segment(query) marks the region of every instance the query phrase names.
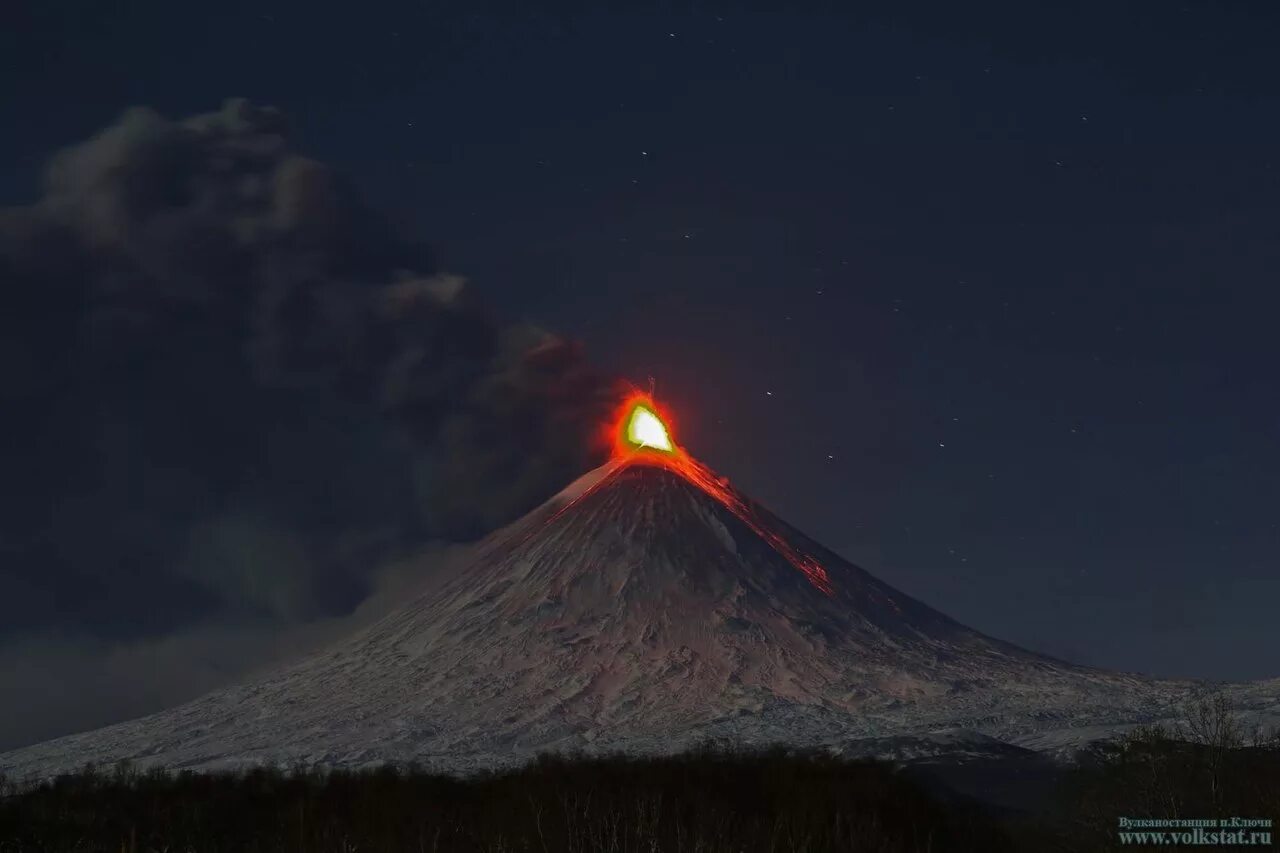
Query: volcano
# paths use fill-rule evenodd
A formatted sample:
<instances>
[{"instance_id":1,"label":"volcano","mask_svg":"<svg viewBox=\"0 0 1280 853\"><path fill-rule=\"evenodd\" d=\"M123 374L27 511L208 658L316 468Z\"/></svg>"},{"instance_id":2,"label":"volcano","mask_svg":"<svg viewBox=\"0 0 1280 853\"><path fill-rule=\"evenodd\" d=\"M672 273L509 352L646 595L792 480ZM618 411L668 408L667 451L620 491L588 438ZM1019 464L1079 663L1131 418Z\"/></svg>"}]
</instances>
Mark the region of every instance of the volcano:
<instances>
[{"instance_id":1,"label":"volcano","mask_svg":"<svg viewBox=\"0 0 1280 853\"><path fill-rule=\"evenodd\" d=\"M1187 686L1071 665L986 636L905 595L819 545L737 491L673 444L654 408L644 408L655 423L624 421L617 454L522 519L478 544L465 570L340 643L243 686L220 690L173 710L4 754L0 767L13 774L52 772L127 758L142 766L216 768L260 763L353 766L409 761L450 771L509 766L546 751L668 752L711 739L748 747L776 743L841 750L856 740L960 728L1015 742L1055 729L1102 726L1158 717Z\"/></svg>"}]
</instances>

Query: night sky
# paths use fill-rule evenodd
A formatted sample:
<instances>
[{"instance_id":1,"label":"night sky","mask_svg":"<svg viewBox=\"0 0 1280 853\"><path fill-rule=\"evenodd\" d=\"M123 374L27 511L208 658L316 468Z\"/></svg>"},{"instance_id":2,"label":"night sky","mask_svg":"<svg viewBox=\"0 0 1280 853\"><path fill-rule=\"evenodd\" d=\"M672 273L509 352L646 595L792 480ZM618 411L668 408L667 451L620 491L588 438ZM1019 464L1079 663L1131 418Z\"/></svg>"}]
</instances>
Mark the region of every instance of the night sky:
<instances>
[{"instance_id":1,"label":"night sky","mask_svg":"<svg viewBox=\"0 0 1280 853\"><path fill-rule=\"evenodd\" d=\"M277 107L292 120L292 146L330 166L431 250L438 268L465 276L504 318L527 319L584 343L590 363L644 385L652 375L684 446L799 528L904 591L987 633L1080 663L1166 675L1237 679L1280 675L1280 387L1280 290L1280 10L1261 3L929 4L859 12L764 13L726 4L676 4L637 11L472 4L31 3L6 25L0 70L6 130L0 137L0 203L33 202L47 157L143 104L172 119L215 110L230 95ZM56 611L0 638L13 650L50 635L111 645L128 632L94 618L90 605L80 626ZM107 714L148 710L199 686L166 688L164 667L124 680L137 695ZM177 622L141 635L155 643L192 626ZM340 615L360 600L356 594L317 612Z\"/></svg>"}]
</instances>

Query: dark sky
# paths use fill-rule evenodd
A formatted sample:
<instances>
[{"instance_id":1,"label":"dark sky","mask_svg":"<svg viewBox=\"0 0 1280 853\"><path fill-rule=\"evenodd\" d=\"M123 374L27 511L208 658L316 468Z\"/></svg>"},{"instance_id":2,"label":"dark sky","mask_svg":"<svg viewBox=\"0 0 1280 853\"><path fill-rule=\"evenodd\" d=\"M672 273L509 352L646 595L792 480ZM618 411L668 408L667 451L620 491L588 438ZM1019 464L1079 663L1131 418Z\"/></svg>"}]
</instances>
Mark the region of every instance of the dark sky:
<instances>
[{"instance_id":1,"label":"dark sky","mask_svg":"<svg viewBox=\"0 0 1280 853\"><path fill-rule=\"evenodd\" d=\"M687 447L794 524L898 587L986 632L1079 662L1167 675L1244 678L1280 675L1280 395L1277 388L1280 228L1280 8L1248 3L922 4L851 12L765 13L727 3L649 6L643 11L437 3L45 3L10 12L0 82L6 130L0 137L0 202L34 201L46 157L142 104L175 118L216 109L228 95L278 107L292 119L294 146L331 166L432 249L440 268L464 275L507 317L529 319L583 342L593 363L641 382L652 375Z\"/></svg>"}]
</instances>

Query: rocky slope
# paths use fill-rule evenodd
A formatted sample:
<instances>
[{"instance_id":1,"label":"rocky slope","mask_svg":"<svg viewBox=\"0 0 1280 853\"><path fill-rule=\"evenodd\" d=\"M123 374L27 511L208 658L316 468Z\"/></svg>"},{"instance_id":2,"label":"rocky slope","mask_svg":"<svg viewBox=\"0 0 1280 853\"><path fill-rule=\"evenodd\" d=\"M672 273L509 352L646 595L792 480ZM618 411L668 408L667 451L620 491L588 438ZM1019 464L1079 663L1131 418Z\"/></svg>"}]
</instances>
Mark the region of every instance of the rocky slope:
<instances>
[{"instance_id":1,"label":"rocky slope","mask_svg":"<svg viewBox=\"0 0 1280 853\"><path fill-rule=\"evenodd\" d=\"M126 758L142 765L212 768L258 763L358 765L413 761L451 771L507 765L546 750L672 751L709 738L750 745L777 742L842 749L858 739L917 735L953 727L1014 742L1051 731L1106 727L1161 716L1185 696L1187 685L1079 667L1035 654L969 629L839 558L726 486L719 497L669 466L648 464L640 456L592 471L544 506L480 544L468 569L345 641L255 682L219 691L164 713L0 755L0 768L13 775L42 774Z\"/></svg>"}]
</instances>

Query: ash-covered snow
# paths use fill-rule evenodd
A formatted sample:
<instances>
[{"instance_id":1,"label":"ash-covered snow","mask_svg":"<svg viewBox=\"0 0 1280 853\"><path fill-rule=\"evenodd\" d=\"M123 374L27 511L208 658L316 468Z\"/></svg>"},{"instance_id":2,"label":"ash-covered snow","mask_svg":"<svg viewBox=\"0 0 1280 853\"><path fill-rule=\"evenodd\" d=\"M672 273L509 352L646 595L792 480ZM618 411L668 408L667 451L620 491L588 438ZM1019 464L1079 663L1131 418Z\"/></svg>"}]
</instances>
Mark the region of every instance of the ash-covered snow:
<instances>
[{"instance_id":1,"label":"ash-covered snow","mask_svg":"<svg viewBox=\"0 0 1280 853\"><path fill-rule=\"evenodd\" d=\"M171 711L1 754L0 768L11 775L48 774L128 758L138 765L215 769L257 764L365 766L396 761L456 772L513 765L546 751L668 753L714 739L745 747L783 743L850 754L991 751L1060 747L1076 733L1092 738L1124 725L1168 716L1192 686L1069 665L982 635L890 587L757 508L762 517L797 550L820 559L836 591L829 597L723 505L665 467L615 462L589 473L547 504L479 545L470 568L343 642L249 684L220 690ZM1250 686L1243 698L1257 708L1277 703L1275 687Z\"/></svg>"}]
</instances>

